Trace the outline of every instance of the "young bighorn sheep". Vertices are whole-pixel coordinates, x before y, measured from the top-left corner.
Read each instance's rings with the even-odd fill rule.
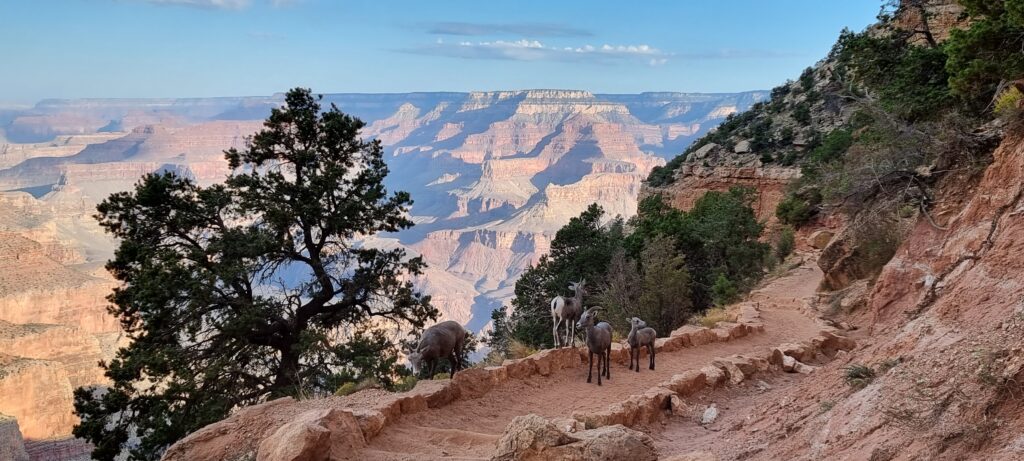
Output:
[[[634,317],[630,319],[631,329],[627,339],[630,349],[630,362],[629,369],[634,371],[634,359],[636,364],[635,371],[639,373],[639,368],[640,352],[642,347],[646,347],[649,355],[649,370],[655,370],[655,347],[656,331],[652,328],[646,326],[646,322],[638,318]]]
[[[431,379],[433,377],[438,358],[449,358],[452,369],[451,374],[452,378],[461,367],[461,360],[467,337],[471,334],[455,321],[444,321],[428,328],[424,331],[420,339],[416,350],[408,355],[414,374],[418,374],[424,363]]]
[[[578,321],[583,310],[583,297],[586,293],[585,286],[585,278],[578,282],[569,284],[569,289],[574,291],[574,296],[569,298],[561,296],[556,296],[551,302],[551,311],[553,322],[554,347],[557,348],[565,345],[560,341],[559,328],[564,321],[565,323],[565,330],[569,347],[574,346],[575,340],[575,332],[576,322]]]
[[[585,331],[586,341],[589,351],[588,377],[587,381],[589,384],[592,380],[593,359],[596,353],[598,356],[598,386],[602,385],[602,374],[608,379],[610,379],[610,367],[609,363],[612,338],[612,330],[611,325],[606,322],[596,322],[596,313],[601,308],[596,306],[590,308],[583,312],[577,326]]]

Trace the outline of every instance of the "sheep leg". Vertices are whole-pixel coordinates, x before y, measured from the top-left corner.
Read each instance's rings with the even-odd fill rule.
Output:
[[[557,317],[553,318],[554,325],[553,330],[554,344],[554,348],[560,347],[559,334],[559,327],[561,324],[561,319]]]
[[[605,359],[604,363],[605,367],[605,373],[606,379],[610,379],[610,367],[611,347],[609,346],[605,352]]]
[[[591,383],[592,381],[592,376],[593,362],[594,352],[590,351],[589,353],[588,370],[588,374],[587,383]],[[600,368],[599,370],[599,382],[600,380]]]
[[[655,349],[653,344],[647,346],[650,358],[650,362],[649,369],[651,370],[655,370]]]
[[[603,357],[604,354],[599,352],[598,357],[598,364],[599,372],[597,384],[600,386],[602,385],[602,378],[604,362],[607,360]]]
[[[451,357],[451,377],[454,378],[456,372],[461,369],[460,359],[460,355],[457,351],[453,351]]]
[[[630,369],[636,371],[634,372],[639,372],[640,349],[631,347],[630,352]],[[634,365],[634,359],[635,361],[635,368]]]
[[[575,322],[567,321],[566,326],[566,342],[568,342],[568,347],[573,347],[575,338],[574,336]],[[570,334],[570,326],[572,330],[572,334]]]

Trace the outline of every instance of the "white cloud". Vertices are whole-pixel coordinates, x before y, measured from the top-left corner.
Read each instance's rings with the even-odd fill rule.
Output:
[[[411,53],[436,55],[470,59],[486,59],[531,61],[602,62],[631,59],[642,59],[649,62],[655,62],[659,65],[666,63],[670,54],[645,44],[635,45],[619,45],[603,44],[598,46],[587,44],[576,46],[549,46],[538,40],[521,39],[513,41],[500,40],[490,41],[462,41],[455,43],[447,43],[440,40],[431,45],[413,49],[400,50]]]

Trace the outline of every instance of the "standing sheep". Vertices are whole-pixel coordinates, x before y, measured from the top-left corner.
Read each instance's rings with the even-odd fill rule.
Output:
[[[554,347],[557,348],[563,345],[560,339],[558,330],[564,320],[567,339],[570,347],[574,346],[576,321],[577,323],[583,310],[583,297],[586,293],[585,286],[585,278],[578,282],[569,284],[569,289],[574,291],[574,295],[571,299],[561,296],[556,296],[551,302],[551,311],[553,322]],[[570,327],[573,329],[570,335]]]
[[[634,370],[634,359],[636,364],[635,371],[639,373],[639,367],[640,351],[642,347],[647,347],[649,358],[649,370],[655,370],[655,347],[656,331],[652,328],[646,326],[646,322],[638,318],[634,317],[630,319],[631,329],[627,339],[630,349],[630,362],[629,369]]]
[[[470,333],[458,323],[454,321],[445,321],[427,328],[423,333],[420,339],[416,350],[408,355],[414,374],[418,375],[425,362],[430,379],[433,378],[435,369],[438,359],[447,358],[451,361],[451,376],[454,377],[455,373],[462,368],[461,360],[465,343]]]
[[[592,374],[594,354],[598,354],[598,386],[602,385],[602,374],[610,380],[610,360],[612,336],[612,330],[611,325],[606,322],[596,322],[596,314],[600,307],[595,306],[583,312],[577,326],[585,331],[586,337],[586,341],[589,351],[588,378],[587,383],[592,382]]]

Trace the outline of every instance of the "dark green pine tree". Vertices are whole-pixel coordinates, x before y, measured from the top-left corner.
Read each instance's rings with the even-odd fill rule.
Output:
[[[110,297],[112,310],[133,342],[104,367],[113,385],[101,390],[77,389],[75,408],[81,419],[73,434],[95,444],[94,458],[108,461],[127,448],[132,460],[154,460],[173,442],[203,426],[224,418],[232,409],[277,397],[332,389],[339,375],[373,377],[386,381],[393,375],[397,347],[379,329],[401,324],[417,330],[437,315],[428,298],[415,292],[408,276],[420,274],[425,264],[418,258],[408,258],[402,249],[384,250],[358,245],[355,238],[411,227],[406,211],[412,202],[407,192],[388,194],[382,182],[388,172],[379,142],[359,139],[363,122],[332,107],[325,111],[308,89],[291,90],[284,106],[274,111],[243,152],[231,148],[225,155],[233,171],[224,184],[203,187],[171,173],[146,175],[132,191],[113,194],[97,207],[100,224],[121,242],[107,268],[122,284]]]
[[[605,212],[598,204],[591,204],[584,212],[573,218],[557,232],[552,242],[549,254],[542,257],[538,264],[525,271],[515,285],[515,296],[512,301],[512,313],[509,320],[512,326],[512,337],[532,347],[551,347],[553,343],[550,302],[557,295],[572,296],[572,292],[567,289],[569,283],[585,279],[589,298],[584,299],[585,305],[593,305],[599,287],[602,283],[613,254],[624,238],[624,224],[622,219],[617,217],[604,224]]]

